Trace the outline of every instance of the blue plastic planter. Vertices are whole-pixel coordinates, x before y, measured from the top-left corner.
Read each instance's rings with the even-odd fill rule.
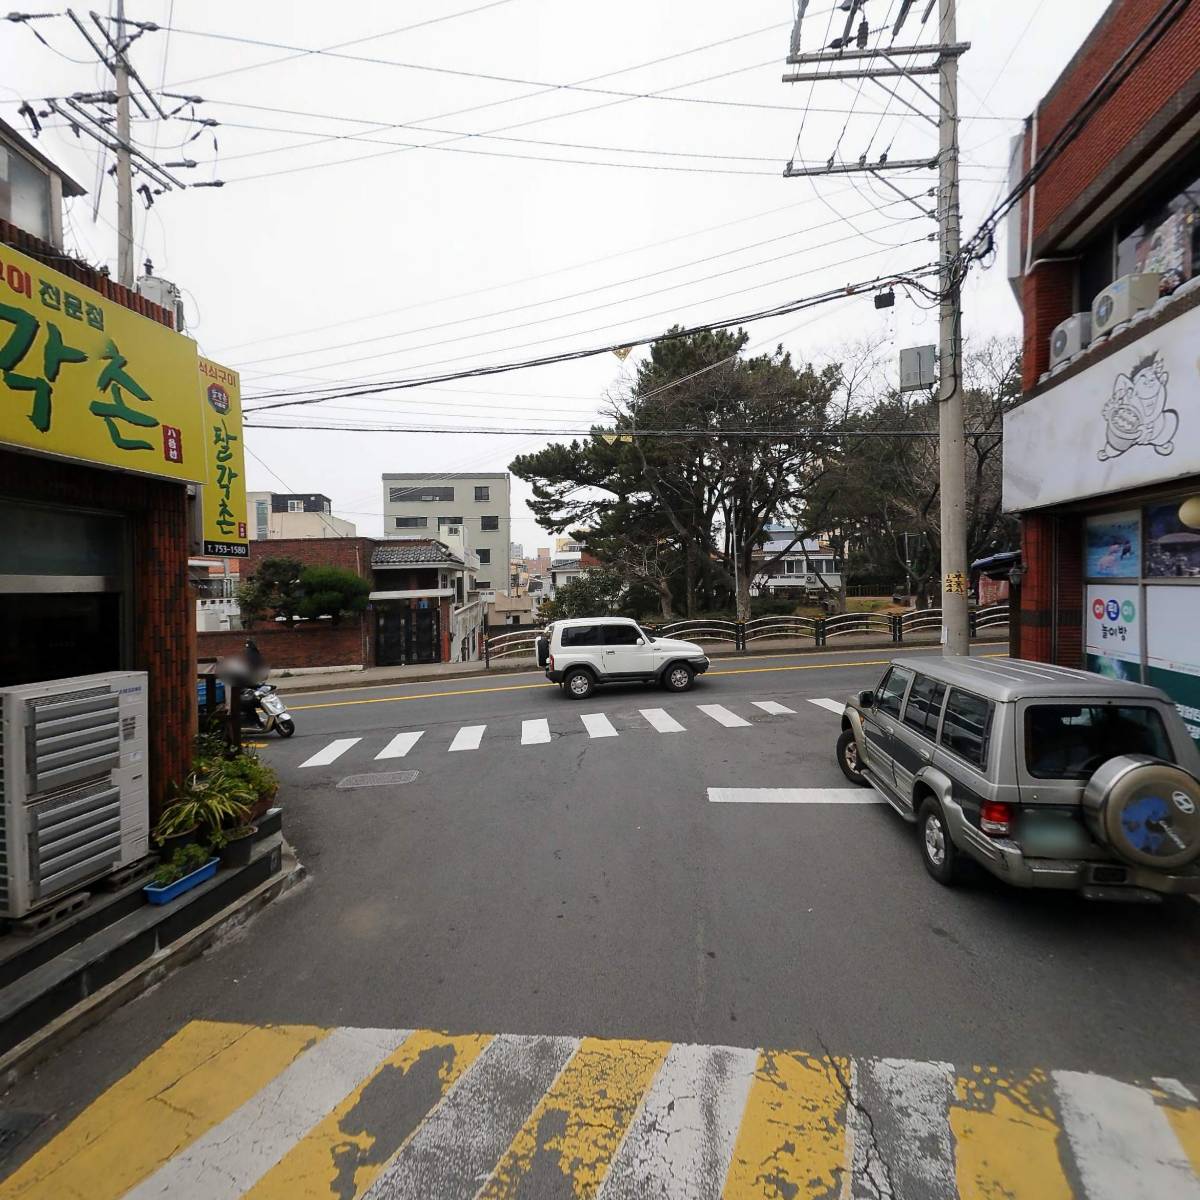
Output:
[[[143,891],[151,904],[160,905],[166,904],[185,892],[213,877],[219,865],[219,859],[215,857],[201,867],[167,886],[145,885]]]

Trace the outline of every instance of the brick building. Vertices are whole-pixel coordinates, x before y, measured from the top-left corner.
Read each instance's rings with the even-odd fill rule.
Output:
[[[1194,734],[1200,740],[1200,367],[1200,30],[1200,7],[1178,0],[1114,0],[1030,119],[1014,162],[1019,177],[1058,139],[1064,145],[1010,218],[1010,272],[1024,315],[1024,397],[1005,420],[1005,507],[1021,514],[1023,568],[1017,641],[1022,656],[1160,685],[1175,699]],[[1099,103],[1083,125],[1076,121],[1082,105]]]

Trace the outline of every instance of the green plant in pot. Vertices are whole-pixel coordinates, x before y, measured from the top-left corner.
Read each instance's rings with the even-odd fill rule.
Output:
[[[210,852],[205,846],[195,843],[177,847],[168,859],[161,864],[152,877],[152,884],[157,887],[166,887],[205,865],[210,860]]]
[[[261,817],[273,804],[279,787],[279,779],[274,770],[251,751],[244,751],[222,764],[230,777],[248,789],[254,798],[249,801],[250,809],[248,820],[252,822]]]
[[[190,775],[163,812],[154,831],[154,840],[168,857],[179,847],[202,841],[211,843],[218,831],[242,826],[247,823],[254,794],[250,788],[226,769],[226,764],[206,762]]]

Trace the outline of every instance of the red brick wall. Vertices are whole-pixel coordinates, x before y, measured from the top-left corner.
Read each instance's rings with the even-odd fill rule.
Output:
[[[1191,4],[1117,92],[1097,111],[1083,131],[1038,182],[1035,209],[1035,240],[1060,218],[1081,192],[1086,189],[1132,144],[1142,138],[1155,116],[1175,103],[1184,83],[1200,70],[1200,6]],[[1162,8],[1165,0],[1119,0],[1112,4],[1038,110],[1038,147],[1045,147],[1064,126],[1099,81]]]
[[[1054,329],[1074,313],[1074,286],[1075,268],[1073,263],[1042,263],[1025,276],[1023,310],[1025,315],[1022,372],[1023,390],[1030,391],[1035,387],[1040,376],[1049,369],[1050,339]]]
[[[306,566],[337,566],[354,571],[369,580],[371,555],[374,543],[371,538],[324,538],[276,539],[254,540],[250,542],[248,559],[242,564],[241,573],[244,578],[253,574],[256,564],[270,558],[294,558]]]
[[[132,573],[133,631],[128,668],[147,671],[150,732],[150,784],[152,816],[157,812],[173,783],[183,778],[190,763],[195,718],[195,599],[189,586],[187,564],[190,534],[186,485],[49,459],[0,449],[0,491],[15,500],[83,507],[123,514],[130,522],[133,545]]]
[[[1020,591],[1020,657],[1070,667],[1083,667],[1083,608],[1084,602],[1082,517],[1076,514],[1028,513],[1021,520],[1023,560],[1026,570]]]
[[[364,658],[367,618],[363,616],[345,621],[335,628],[328,621],[301,622],[291,628],[262,624],[256,626],[250,631],[226,631],[200,632],[197,636],[199,658],[217,658],[240,652],[247,638],[253,638],[271,668],[355,666],[371,662]]]

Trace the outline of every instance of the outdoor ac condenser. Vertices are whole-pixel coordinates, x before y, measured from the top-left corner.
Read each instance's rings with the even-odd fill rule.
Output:
[[[147,675],[141,672],[114,672],[0,689],[0,915],[17,918],[146,853],[148,833],[148,794],[146,784]]]
[[[1093,338],[1110,332],[1115,326],[1128,321],[1139,311],[1153,307],[1158,298],[1161,276],[1157,274],[1130,274],[1121,277],[1106,289],[1098,294],[1093,303],[1091,325]]]
[[[1091,339],[1091,313],[1079,313],[1062,322],[1054,331],[1051,337],[1050,354],[1050,362],[1051,368],[1069,359],[1087,347]]]

